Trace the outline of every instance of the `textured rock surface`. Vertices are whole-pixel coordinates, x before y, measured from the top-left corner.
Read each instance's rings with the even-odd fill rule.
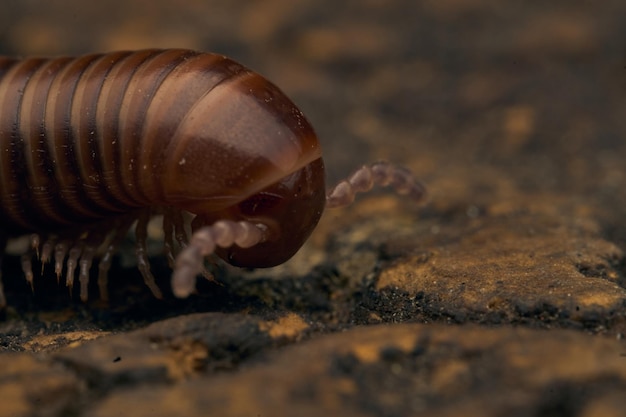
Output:
[[[0,53],[49,55],[147,47],[185,47],[223,52],[268,76],[300,105],[319,132],[331,184],[364,162],[385,158],[407,165],[429,185],[430,202],[421,208],[383,192],[363,197],[352,207],[327,212],[311,240],[292,261],[275,269],[250,272],[222,266],[215,283],[201,282],[199,294],[187,300],[154,300],[133,267],[124,265],[133,250],[129,248],[111,271],[111,305],[102,305],[95,290],[91,301],[83,305],[48,274],[36,278],[34,294],[19,273],[19,258],[6,259],[3,272],[9,307],[0,321],[0,416],[224,415],[229,416],[407,415],[618,416],[626,409],[626,346],[622,340],[626,329],[626,229],[623,208],[626,204],[626,133],[624,1],[612,0],[593,6],[586,2],[410,1],[174,1],[110,1],[92,5],[85,2],[7,2],[0,17]],[[169,272],[162,257],[151,266],[167,292]]]

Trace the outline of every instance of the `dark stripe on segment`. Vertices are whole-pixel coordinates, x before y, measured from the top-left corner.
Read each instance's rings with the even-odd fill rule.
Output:
[[[129,83],[140,66],[160,52],[159,50],[145,50],[136,52],[119,61],[110,72],[101,89],[97,104],[96,121],[100,135],[98,140],[101,168],[101,178],[108,193],[123,207],[131,206],[136,207],[141,207],[135,196],[130,195],[122,184],[120,171],[124,168],[121,164],[121,152],[120,111]]]
[[[76,141],[82,139],[75,136],[72,128],[71,111],[73,98],[79,81],[83,74],[100,55],[90,55],[78,58],[68,64],[64,70],[56,77],[51,86],[45,117],[47,134],[52,157],[55,162],[55,176],[59,185],[60,193],[59,197],[67,204],[71,212],[67,213],[67,217],[73,217],[77,223],[107,216],[107,212],[91,202],[85,194],[82,186],[75,146]]]
[[[84,195],[94,204],[111,213],[119,213],[127,211],[130,207],[123,205],[109,192],[102,174],[104,167],[102,163],[101,147],[99,143],[103,136],[102,130],[109,127],[97,124],[98,104],[104,84],[113,69],[120,61],[129,56],[132,52],[117,52],[104,55],[94,61],[90,67],[86,70],[78,83],[72,104],[71,115],[71,124],[75,140],[75,148],[81,180]]]
[[[37,220],[33,212],[28,196],[28,189],[25,180],[27,175],[24,157],[24,140],[19,133],[19,127],[21,115],[20,111],[24,88],[31,76],[45,61],[41,59],[31,59],[14,66],[6,72],[0,84],[0,206],[8,217],[7,226],[8,230],[33,230],[33,222]]]
[[[33,74],[24,91],[21,111],[22,115],[19,128],[25,140],[25,158],[28,171],[27,180],[30,197],[27,202],[37,212],[32,221],[38,220],[47,226],[71,224],[73,219],[67,216],[68,207],[58,198],[60,190],[54,175],[54,164],[46,138],[45,117],[46,106],[51,84],[59,72],[63,70],[71,58],[60,58],[48,61]]]
[[[2,85],[3,78],[9,70],[15,66],[19,62],[17,59],[2,57],[0,57],[0,85]],[[7,210],[0,204],[0,226],[7,222],[9,218]],[[4,142],[2,134],[2,126],[0,126],[0,149],[2,149]],[[0,201],[2,201],[3,190],[0,185]],[[0,171],[3,165],[0,164]],[[0,153],[5,151],[0,150]]]
[[[126,96],[120,109],[120,128],[121,162],[120,179],[127,192],[146,204],[152,203],[142,188],[142,177],[152,175],[152,170],[150,170],[148,164],[140,165],[141,154],[144,150],[142,139],[145,129],[145,121],[146,115],[156,92],[170,73],[183,61],[197,55],[197,52],[185,50],[165,50],[142,65],[134,75],[130,82],[126,92]]]

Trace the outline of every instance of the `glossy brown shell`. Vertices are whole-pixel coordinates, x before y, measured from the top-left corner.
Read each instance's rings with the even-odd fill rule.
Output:
[[[149,206],[169,206],[199,214],[218,212],[232,207],[320,158],[321,152],[313,130],[298,108],[275,86],[257,74],[224,56],[184,50],[147,50],[83,56],[78,58],[24,59],[0,58],[0,231],[9,236],[30,232],[54,232],[93,223]],[[317,174],[323,177],[323,166],[320,161]]]
[[[148,221],[153,214],[163,214],[164,253],[173,270],[172,291],[177,297],[186,297],[194,291],[196,276],[203,272],[204,258],[214,252],[233,265],[248,267],[269,267],[285,262],[301,247],[314,229],[327,203],[330,208],[350,204],[357,193],[369,191],[373,186],[392,186],[399,193],[421,201],[426,189],[405,169],[383,162],[364,165],[325,194],[324,165],[316,135],[300,110],[275,86],[262,77],[224,56],[184,50],[148,50],[49,59],[31,58],[22,60],[0,57],[0,260],[9,237],[30,233],[30,250],[22,256],[22,267],[27,281],[33,286],[32,256],[37,255],[42,263],[52,262],[58,279],[66,265],[66,285],[72,289],[76,269],[80,283],[80,298],[87,301],[90,268],[98,250],[102,250],[97,281],[102,299],[107,299],[107,276],[113,254],[134,222],[136,263],[146,284],[157,298],[163,296],[150,270],[146,249]],[[184,221],[185,211],[194,214],[190,239]],[[0,309],[6,304],[0,281]]]

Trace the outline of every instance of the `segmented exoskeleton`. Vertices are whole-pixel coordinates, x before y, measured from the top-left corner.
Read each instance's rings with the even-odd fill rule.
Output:
[[[316,134],[302,113],[279,89],[264,78],[224,56],[185,50],[146,50],[133,52],[116,52],[78,57],[11,59],[0,56],[0,252],[8,238],[29,234],[32,251],[22,257],[25,276],[32,283],[31,259],[34,253],[45,263],[54,260],[57,276],[66,264],[66,284],[72,287],[76,267],[81,285],[81,298],[86,300],[90,266],[100,247],[99,285],[102,298],[107,298],[106,277],[113,253],[130,228],[135,224],[137,264],[146,283],[157,297],[162,296],[150,271],[146,251],[147,225],[151,215],[162,214],[166,255],[174,271],[173,292],[181,298],[192,293],[196,277],[203,269],[203,257],[214,252],[234,266],[267,267],[283,263],[296,252],[314,229],[325,206],[346,205],[357,192],[369,190],[374,185],[393,185],[399,191],[420,200],[425,188],[407,171],[383,162],[363,167],[326,195],[323,162]],[[193,214],[191,239],[185,231],[184,213]],[[0,306],[6,302],[0,284]]]

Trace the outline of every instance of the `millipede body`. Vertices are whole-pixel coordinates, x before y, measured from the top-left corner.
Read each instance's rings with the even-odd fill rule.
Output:
[[[148,221],[152,215],[163,215],[164,251],[174,271],[172,282],[174,294],[184,298],[195,289],[195,277],[204,271],[203,258],[214,252],[230,264],[247,267],[270,267],[286,261],[300,248],[317,224],[325,206],[347,205],[357,192],[367,191],[374,185],[392,185],[400,192],[421,199],[425,189],[407,171],[384,162],[363,167],[326,194],[321,150],[316,135],[301,111],[274,84],[239,64],[221,55],[174,49],[97,54],[75,57],[14,59],[0,56],[0,243],[3,248],[9,238],[30,234],[31,251],[22,256],[23,271],[32,285],[31,259],[36,253],[43,263],[54,262],[57,277],[65,270],[67,286],[72,286],[77,268],[82,298],[86,300],[89,271],[94,257],[100,257],[98,281],[102,298],[107,298],[107,272],[114,252],[130,228],[135,225],[137,261],[144,280],[158,298],[161,294],[150,271],[145,248]],[[184,213],[195,215],[191,223],[192,235],[188,238],[185,227]],[[0,306],[6,304],[0,284]]]

